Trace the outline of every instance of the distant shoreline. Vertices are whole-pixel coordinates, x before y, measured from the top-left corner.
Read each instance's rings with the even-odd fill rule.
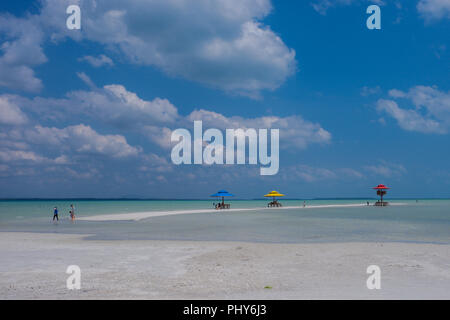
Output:
[[[215,198],[201,198],[195,199],[169,198],[0,198],[0,201],[68,201],[211,201]],[[379,199],[372,197],[374,198],[369,197],[365,198],[283,198],[283,201],[330,201],[334,200],[339,201],[362,200],[368,200],[375,201]],[[426,200],[450,200],[450,198],[385,198],[386,201],[395,200],[395,201],[402,200],[413,201],[417,200],[421,201]],[[267,201],[267,199],[263,198],[245,199],[247,198],[234,198],[230,201]]]

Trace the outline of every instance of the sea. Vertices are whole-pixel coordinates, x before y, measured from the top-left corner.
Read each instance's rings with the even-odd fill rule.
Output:
[[[281,210],[276,208],[266,209],[268,200],[228,200],[232,208],[255,208],[249,211],[233,211],[221,210],[178,215],[159,216],[137,221],[71,221],[69,215],[70,205],[74,204],[76,217],[107,214],[158,211],[212,209],[214,200],[126,200],[46,199],[44,200],[0,200],[0,232],[24,232],[78,234],[84,234],[86,240],[178,240],[201,241],[232,241],[282,243],[347,242],[404,242],[446,244],[450,244],[450,199],[398,199],[388,200],[392,205],[385,207],[366,206],[354,207],[335,207],[307,209],[301,208],[304,201],[307,206],[358,204],[369,202],[373,204],[375,199],[280,200],[284,206],[296,206],[300,208]],[[56,222],[52,221],[54,206],[58,207],[60,220]]]

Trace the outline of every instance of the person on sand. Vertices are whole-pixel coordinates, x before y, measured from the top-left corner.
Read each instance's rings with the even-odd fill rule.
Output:
[[[306,207],[306,201],[303,202],[303,207]]]
[[[76,219],[75,218],[74,207],[72,203],[71,205],[71,210],[69,211],[70,215],[70,217],[72,221]]]
[[[53,221],[54,221],[56,217],[57,222],[58,220],[59,222],[58,211],[57,207],[54,207]]]

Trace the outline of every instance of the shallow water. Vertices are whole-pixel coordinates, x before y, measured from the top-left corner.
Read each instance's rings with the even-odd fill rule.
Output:
[[[237,212],[201,213],[155,217],[140,221],[109,221],[105,222],[81,221],[71,222],[68,218],[69,205],[74,202],[77,216],[85,216],[116,213],[190,209],[210,209],[214,201],[178,201],[94,200],[60,201],[43,200],[39,201],[0,201],[0,231],[12,231],[90,234],[90,238],[99,239],[209,240],[294,243],[317,242],[378,241],[439,243],[450,244],[450,200],[421,200],[417,203],[411,200],[396,200],[391,202],[406,203],[402,206],[330,208],[278,210],[276,209]],[[237,201],[230,201],[232,208],[246,208],[265,207],[267,200]],[[365,200],[308,200],[306,205],[366,203]],[[53,206],[58,206],[60,213],[60,220],[57,224],[51,223]],[[301,206],[304,201],[296,200],[283,200],[284,206]]]

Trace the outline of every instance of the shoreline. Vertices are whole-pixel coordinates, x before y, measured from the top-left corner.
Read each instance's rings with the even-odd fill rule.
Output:
[[[162,211],[152,211],[144,212],[126,213],[108,214],[88,216],[81,216],[77,217],[77,220],[86,221],[126,221],[130,220],[137,221],[153,217],[175,215],[199,213],[212,213],[243,212],[247,211],[270,210],[310,209],[333,208],[367,207],[367,204],[331,204],[327,205],[297,206],[291,206],[275,208],[262,207],[248,208],[216,209],[200,209],[184,210]],[[396,206],[401,205],[408,205],[405,203],[391,203],[390,205]]]
[[[208,241],[138,240],[82,240],[88,235],[68,234],[48,234],[0,232],[0,252],[2,259],[0,266],[0,299],[450,299],[450,245],[402,243],[331,243],[285,244]],[[67,290],[65,269],[70,265],[78,265],[81,269],[81,290]],[[374,264],[381,268],[381,290],[367,290],[367,267]]]

